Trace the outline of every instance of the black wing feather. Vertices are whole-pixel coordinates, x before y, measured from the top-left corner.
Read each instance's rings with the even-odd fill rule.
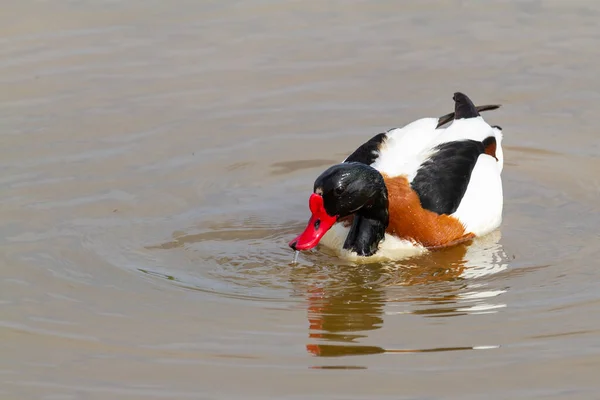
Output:
[[[460,140],[441,144],[435,148],[436,152],[426,161],[419,168],[415,177],[411,183],[411,187],[417,192],[423,208],[441,214],[451,214],[456,211],[465,193],[474,167],[480,155],[486,151],[483,142],[472,140]]]
[[[371,165],[378,158],[380,145],[382,144],[387,137],[386,133],[379,133],[363,144],[352,153],[344,162],[357,162],[362,163],[367,165]]]

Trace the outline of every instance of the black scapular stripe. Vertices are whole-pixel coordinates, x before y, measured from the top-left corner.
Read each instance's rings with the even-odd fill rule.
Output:
[[[466,191],[471,175],[479,156],[486,151],[483,142],[472,140],[460,140],[441,144],[435,148],[436,152],[426,161],[422,164],[410,185],[419,197],[423,208],[440,214],[451,214],[456,211]]]
[[[386,133],[379,133],[370,139],[355,150],[344,162],[357,162],[362,163],[367,165],[371,165],[379,156],[378,152],[381,144],[386,138]]]

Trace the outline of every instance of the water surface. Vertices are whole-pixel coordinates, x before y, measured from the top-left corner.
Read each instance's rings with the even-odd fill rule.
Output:
[[[592,1],[397,2],[393,1],[137,1],[4,2],[0,20],[0,250],[0,397],[8,399],[149,399],[366,399],[593,398],[600,387],[597,377],[600,360],[599,313],[600,140],[598,134],[600,5]],[[503,108],[485,115],[488,122],[503,126],[505,137],[505,218],[500,230],[474,243],[395,263],[355,266],[316,251],[302,254],[294,267],[287,242],[302,229],[308,217],[307,202],[314,178],[328,166],[339,161],[374,134],[425,116],[439,116],[452,110],[452,93],[460,89],[479,103],[503,103]]]

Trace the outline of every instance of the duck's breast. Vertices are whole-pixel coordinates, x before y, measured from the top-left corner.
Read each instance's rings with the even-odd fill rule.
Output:
[[[378,251],[374,255],[367,257],[362,257],[351,251],[343,249],[343,245],[348,234],[350,227],[342,222],[335,224],[323,237],[320,242],[320,245],[332,250],[339,258],[353,262],[366,263],[388,261],[399,260],[415,256],[427,252],[426,248],[411,241],[402,239],[386,233],[384,239],[379,245]]]

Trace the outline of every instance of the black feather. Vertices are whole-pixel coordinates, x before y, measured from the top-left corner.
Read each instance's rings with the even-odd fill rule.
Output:
[[[355,252],[360,256],[371,256],[377,251],[379,243],[384,239],[385,234],[385,230],[387,226],[387,220],[385,223],[376,219],[366,217],[357,213],[354,217],[353,223],[343,246],[344,249],[350,250]]]
[[[417,192],[423,208],[441,214],[451,214],[456,211],[465,193],[474,167],[480,154],[484,153],[485,149],[483,143],[475,140],[464,140],[444,143],[435,148],[436,152],[426,161],[420,167],[410,186]]]
[[[442,116],[438,118],[438,124],[436,127],[436,129],[454,120],[455,118],[455,113],[453,112]],[[478,113],[485,112],[483,111],[495,110],[501,107],[501,105],[497,104],[493,104],[495,105],[485,105],[477,106],[476,109]]]
[[[352,153],[344,162],[357,162],[362,163],[367,165],[371,165],[377,159],[379,155],[378,151],[379,151],[380,146],[387,137],[385,133],[379,133],[363,144]]]
[[[478,117],[479,113],[470,98],[464,94],[460,92],[455,92],[453,98],[455,102],[455,119],[472,118]]]

